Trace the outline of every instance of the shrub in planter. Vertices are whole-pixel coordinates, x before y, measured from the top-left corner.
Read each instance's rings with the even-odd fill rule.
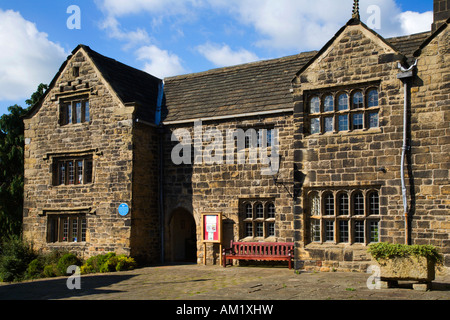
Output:
[[[442,263],[442,256],[434,246],[426,245],[407,245],[384,243],[370,244],[368,251],[379,264],[381,268],[381,279],[404,280],[416,280],[430,282],[435,279],[435,265]]]

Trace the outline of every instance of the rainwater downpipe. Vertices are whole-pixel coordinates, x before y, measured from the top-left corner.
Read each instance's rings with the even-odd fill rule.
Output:
[[[407,192],[405,180],[405,167],[406,153],[409,149],[407,138],[407,117],[408,103],[409,89],[408,84],[412,79],[414,75],[413,69],[417,66],[417,59],[415,63],[408,69],[403,68],[399,62],[399,68],[401,71],[396,77],[403,82],[404,90],[404,99],[403,122],[403,140],[401,160],[401,182],[403,205],[405,224],[405,244],[410,245],[410,221],[407,198]]]
[[[161,234],[160,238],[161,244],[160,251],[161,249],[161,263],[164,263],[165,259],[165,224],[164,201],[164,166],[164,157],[163,136],[164,130],[162,124],[162,106],[164,94],[164,81],[162,80],[159,84],[158,90],[157,105],[155,116],[155,125],[158,126],[159,140],[159,200],[160,222],[160,230]]]

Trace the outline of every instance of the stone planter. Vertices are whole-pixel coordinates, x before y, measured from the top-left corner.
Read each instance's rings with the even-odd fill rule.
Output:
[[[379,259],[378,262],[380,266],[380,277],[382,282],[384,282],[384,286],[391,287],[396,285],[398,281],[417,281],[417,284],[413,284],[413,288],[417,290],[427,290],[431,288],[431,283],[435,278],[435,262],[426,257],[420,256],[407,256],[405,257],[394,257],[387,259]]]

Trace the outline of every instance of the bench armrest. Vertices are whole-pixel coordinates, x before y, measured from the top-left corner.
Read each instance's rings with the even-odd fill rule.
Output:
[[[234,248],[223,248],[223,252],[221,252],[225,255],[226,254],[235,254],[235,253],[233,249]]]

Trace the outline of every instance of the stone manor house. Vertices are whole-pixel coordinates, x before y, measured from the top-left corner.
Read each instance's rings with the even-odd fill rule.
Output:
[[[231,241],[295,242],[295,269],[365,270],[370,263],[366,247],[373,242],[433,244],[444,254],[446,267],[450,267],[450,0],[434,0],[434,22],[430,32],[385,39],[360,21],[358,8],[354,9],[352,17],[321,50],[281,58],[167,78],[162,80],[97,53],[87,46],[79,45],[62,65],[45,94],[24,118],[25,138],[24,237],[43,250],[63,248],[79,253],[83,258],[111,251],[130,255],[145,263],[192,261],[220,264],[220,244],[202,242],[202,213],[222,213],[222,246],[227,247]],[[222,134],[223,145],[244,157],[243,163],[213,150],[216,162],[196,161],[198,155],[205,155],[212,140],[220,138],[204,135],[212,130]],[[250,162],[250,153],[257,149],[274,153],[277,141],[279,169],[269,174],[263,172],[268,163],[259,159]],[[241,145],[225,139],[227,132],[239,129],[250,133]],[[182,149],[179,155],[188,160],[180,163],[173,161],[174,150],[190,137],[197,147]],[[180,140],[175,132],[189,132]],[[125,213],[118,210],[125,203]]]

